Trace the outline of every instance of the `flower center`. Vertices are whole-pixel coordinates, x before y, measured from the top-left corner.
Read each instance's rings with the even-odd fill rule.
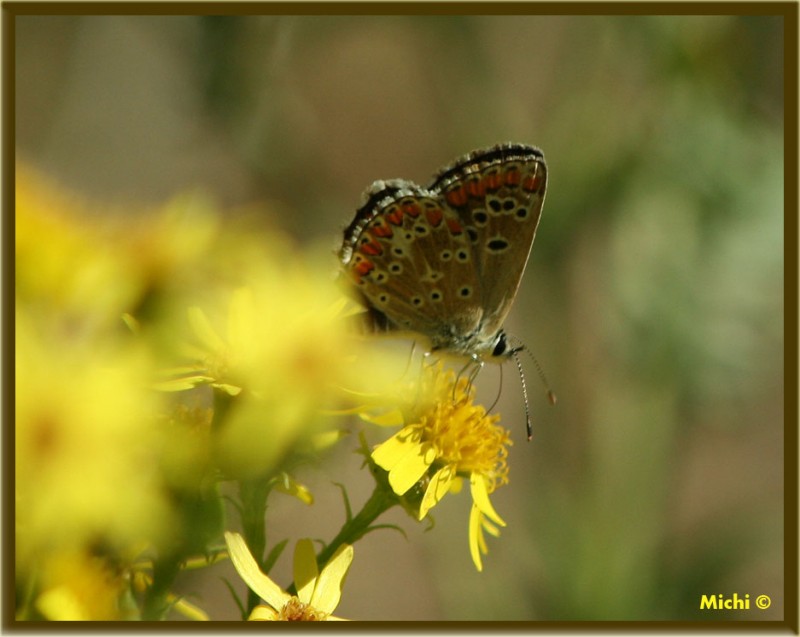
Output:
[[[283,607],[279,614],[279,621],[326,621],[328,614],[320,611],[301,601],[296,597],[292,597]]]
[[[455,466],[459,474],[481,473],[489,480],[489,492],[508,481],[507,446],[511,444],[508,431],[497,424],[500,419],[499,415],[488,415],[482,406],[473,404],[475,390],[465,378],[454,382],[455,375],[450,372],[445,375],[447,380],[446,398],[441,399],[421,416],[422,439],[434,447],[439,463]]]

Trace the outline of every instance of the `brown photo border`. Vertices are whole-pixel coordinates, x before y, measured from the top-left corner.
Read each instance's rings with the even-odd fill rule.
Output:
[[[784,420],[784,621],[685,621],[534,622],[367,622],[325,623],[327,631],[410,632],[508,632],[597,633],[684,632],[723,633],[798,633],[798,170],[798,2],[330,2],[2,2],[2,238],[2,369],[3,373],[2,432],[2,630],[10,632],[61,632],[164,631],[215,632],[311,630],[307,624],[266,628],[262,622],[71,622],[67,623],[17,622],[13,615],[15,605],[14,554],[14,497],[13,478],[14,456],[14,271],[15,195],[14,191],[15,127],[15,20],[17,16],[92,15],[329,15],[569,15],[586,16],[609,15],[722,15],[783,17],[784,30]]]

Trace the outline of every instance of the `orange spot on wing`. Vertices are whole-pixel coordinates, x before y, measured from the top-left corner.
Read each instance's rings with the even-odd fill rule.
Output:
[[[523,189],[529,192],[536,192],[539,188],[541,183],[541,179],[538,174],[534,174],[526,177],[522,184]]]
[[[402,226],[403,212],[398,208],[386,214],[385,217],[388,222],[396,226]]]
[[[360,250],[364,253],[368,255],[373,256],[379,255],[383,253],[383,247],[375,240],[373,239],[368,242],[360,246]]]
[[[485,190],[494,191],[500,188],[502,184],[502,180],[501,175],[499,171],[493,171],[485,176],[483,180]]]
[[[415,218],[421,214],[421,210],[418,204],[413,202],[405,202],[402,206],[403,213]]]
[[[370,273],[375,267],[373,263],[367,260],[363,260],[355,265],[353,269],[357,274],[359,279],[364,276]]]
[[[513,185],[519,185],[521,178],[521,174],[517,168],[511,168],[506,172],[504,176],[506,185],[512,186]]]
[[[443,217],[443,211],[439,208],[433,208],[426,211],[426,217],[429,222],[433,227],[437,227],[441,224]]]
[[[446,219],[446,223],[452,235],[459,235],[463,233],[463,228],[460,223],[456,220],[451,218]]]
[[[479,198],[483,198],[485,195],[485,185],[483,180],[479,178],[475,178],[473,179],[469,179],[466,183],[466,189],[469,196]]]
[[[464,186],[458,186],[446,192],[445,198],[448,203],[453,206],[462,206],[466,204],[468,200],[468,196],[463,187]]]
[[[393,232],[392,228],[388,225],[380,224],[382,225],[376,225],[370,230],[376,237],[385,238],[393,236]]]

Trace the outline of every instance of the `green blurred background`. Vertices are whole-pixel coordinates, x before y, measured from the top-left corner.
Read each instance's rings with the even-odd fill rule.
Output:
[[[338,615],[363,619],[573,620],[774,619],[783,618],[783,20],[778,17],[429,16],[77,17],[19,17],[16,24],[16,126],[18,154],[79,191],[108,202],[152,202],[200,186],[229,206],[261,200],[278,225],[302,243],[333,251],[365,188],[375,179],[401,177],[425,184],[439,167],[474,148],[512,140],[542,147],[550,168],[548,195],[538,236],[507,330],[527,343],[545,370],[560,403],[549,407],[530,363],[527,371],[536,430],[532,444],[525,441],[523,400],[513,365],[505,368],[499,411],[512,434],[510,485],[496,492],[492,501],[509,526],[491,542],[483,573],[474,572],[467,546],[468,494],[447,498],[435,509],[436,527],[428,533],[399,512],[389,517],[409,534],[379,531],[359,542]],[[344,482],[356,507],[372,488],[349,444],[321,465],[299,472],[318,498],[312,509],[280,495],[270,511],[271,541],[307,536],[331,539],[345,516],[334,480]],[[218,577],[233,574],[225,563],[180,585],[216,619],[235,619],[238,613]],[[701,594],[771,595],[769,610],[699,611]],[[500,382],[498,369],[488,369],[478,380],[486,402],[491,404]],[[273,573],[284,584],[291,581],[288,551]]]

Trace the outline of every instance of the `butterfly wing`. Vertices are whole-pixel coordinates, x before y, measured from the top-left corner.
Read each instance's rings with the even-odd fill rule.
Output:
[[[547,178],[543,153],[532,146],[505,144],[467,154],[439,173],[427,190],[405,180],[379,181],[364,193],[365,201],[346,231],[340,256],[346,274],[369,311],[373,329],[401,329],[420,333],[431,339],[433,347],[467,355],[491,353],[499,342],[501,326],[513,302],[524,271],[541,214]]]
[[[456,350],[461,335],[475,332],[482,316],[482,305],[472,247],[465,229],[457,213],[446,205],[439,194],[424,189],[410,182],[395,180],[388,182],[377,182],[364,194],[365,202],[346,231],[341,256],[345,271],[372,314],[374,325],[390,329],[403,329],[421,333],[430,338],[434,347]]]
[[[517,144],[503,144],[464,156],[439,173],[428,190],[442,194],[447,206],[456,212],[469,237],[476,266],[484,315],[482,330],[486,340],[500,330],[518,289],[530,252],[540,217],[546,189],[547,171],[543,154],[538,148]]]

